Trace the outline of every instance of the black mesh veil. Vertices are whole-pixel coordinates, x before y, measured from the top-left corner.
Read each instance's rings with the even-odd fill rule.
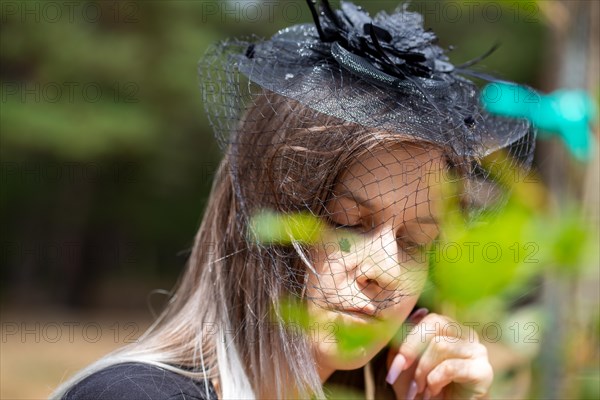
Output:
[[[309,215],[323,222],[317,239],[310,241],[248,243],[261,249],[253,256],[290,259],[288,271],[284,268],[274,273],[292,292],[328,307],[376,312],[418,291],[427,262],[421,257],[439,234],[441,182],[449,177],[461,183],[460,204],[469,213],[489,208],[499,201],[498,192],[482,160],[493,154],[501,154],[506,167],[528,168],[533,154],[535,133],[527,121],[488,115],[479,104],[480,89],[465,77],[472,73],[467,68],[453,66],[436,43],[435,34],[422,28],[422,16],[401,6],[392,15],[382,12],[372,18],[351,3],[342,2],[341,10],[332,10],[325,1],[322,14],[313,7],[315,24],[295,25],[277,32],[272,38],[224,41],[212,47],[200,63],[200,77],[206,111],[228,165],[237,201],[236,212],[239,230],[251,230],[253,218],[266,211],[279,215]]]

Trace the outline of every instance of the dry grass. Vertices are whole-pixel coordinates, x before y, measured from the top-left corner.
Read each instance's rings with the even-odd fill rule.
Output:
[[[0,399],[46,399],[56,386],[78,370],[105,354],[137,338],[150,324],[150,316],[141,313],[129,314],[104,312],[83,315],[60,312],[54,312],[38,315],[13,311],[2,312],[2,336],[0,358]]]

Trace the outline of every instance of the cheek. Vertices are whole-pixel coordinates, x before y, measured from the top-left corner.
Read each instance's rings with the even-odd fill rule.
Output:
[[[357,257],[359,251],[364,245],[364,239],[360,234],[344,229],[338,229],[336,230],[325,233],[318,244],[314,246],[313,251],[316,258],[323,260],[328,260],[336,262],[343,261],[347,263]]]
[[[428,274],[428,266],[421,263],[407,263],[402,266],[402,275],[401,282],[397,290],[405,295],[404,298],[418,297],[423,290],[427,282]]]
[[[415,306],[420,295],[416,294],[415,295],[405,296],[402,301],[394,305],[387,308],[382,311],[382,316],[386,321],[390,321],[391,325],[395,326],[399,329],[409,315],[412,310]]]
[[[343,278],[346,282],[349,278],[349,273],[355,269],[361,255],[356,251],[358,242],[352,234],[338,234],[336,235],[328,235],[317,245],[313,247],[309,253],[312,264],[319,276],[317,277],[312,273],[308,282],[315,284],[319,282],[322,287],[328,282],[341,283]],[[340,285],[335,287],[341,288]]]

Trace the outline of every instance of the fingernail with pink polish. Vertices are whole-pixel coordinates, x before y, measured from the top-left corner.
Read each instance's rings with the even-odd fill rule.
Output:
[[[416,398],[417,390],[418,389],[416,381],[412,380],[410,384],[409,389],[407,395],[407,400],[413,400]]]
[[[406,364],[406,360],[404,356],[398,353],[395,357],[391,365],[387,375],[386,380],[392,386],[398,378],[402,371],[405,364]]]
[[[420,308],[414,312],[409,316],[408,321],[409,322],[414,324],[418,323],[421,319],[427,315],[429,311],[427,308]]]
[[[431,398],[431,394],[428,388],[426,389],[425,390],[423,396],[423,400],[430,400]]]

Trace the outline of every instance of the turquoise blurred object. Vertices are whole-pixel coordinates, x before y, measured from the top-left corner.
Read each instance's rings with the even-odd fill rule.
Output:
[[[592,156],[594,138],[589,125],[596,119],[595,105],[591,97],[585,91],[565,90],[559,90],[547,95],[541,94],[530,88],[506,82],[495,82],[487,85],[481,93],[481,101],[484,107],[488,112],[505,116],[519,118],[526,118],[535,126],[540,129],[540,137],[548,138],[554,135],[558,135],[575,158],[582,161],[588,161]]]

